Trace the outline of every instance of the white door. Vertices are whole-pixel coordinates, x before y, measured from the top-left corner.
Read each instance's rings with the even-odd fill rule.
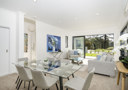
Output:
[[[0,26],[0,76],[1,76],[5,75],[9,73],[9,29],[5,28],[1,28]]]

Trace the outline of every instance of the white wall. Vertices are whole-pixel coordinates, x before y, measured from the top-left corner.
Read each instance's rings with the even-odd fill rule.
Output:
[[[47,34],[61,36],[61,50],[64,52],[66,51],[65,46],[65,35],[66,35],[64,30],[60,28],[54,27],[56,26],[49,25],[39,21],[36,21],[36,49],[37,59],[41,59],[42,60],[47,59],[47,57],[52,57],[52,55],[51,54],[47,52]],[[65,53],[63,53],[64,54],[60,57],[65,57]]]
[[[29,19],[25,18],[24,25],[24,33],[27,33],[28,35],[28,51],[26,52],[24,52],[24,57],[28,57],[30,59],[28,60],[32,60],[36,59],[36,47],[35,49],[36,45],[36,29],[35,22]]]
[[[72,49],[72,37],[75,36],[79,36],[88,35],[101,34],[108,34],[106,33],[110,34],[108,33],[114,33],[114,46],[115,44],[118,39],[120,35],[120,29],[117,28],[119,27],[111,27],[109,28],[100,29],[94,30],[84,30],[76,31],[72,31],[68,32],[69,39],[68,44],[69,42],[69,49]],[[118,57],[116,57],[120,54],[119,53],[118,51],[117,54],[115,56],[115,60],[118,60]]]
[[[0,26],[7,27],[11,28],[10,29],[10,72],[13,72],[14,71],[12,63],[13,62],[16,60],[16,18],[17,16],[15,12],[10,11],[0,8]],[[1,61],[0,63],[2,63]]]
[[[17,43],[16,41],[17,49],[17,58],[22,58],[24,55],[24,13],[22,12],[17,12],[17,17],[16,22],[17,20],[16,25],[17,23],[16,35],[16,39]]]

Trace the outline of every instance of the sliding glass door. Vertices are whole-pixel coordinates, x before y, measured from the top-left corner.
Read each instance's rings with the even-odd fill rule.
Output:
[[[92,35],[78,36],[74,36],[73,39],[73,49],[75,49],[79,51],[80,52],[81,52],[83,58],[84,56],[84,59],[86,55],[86,58],[95,58],[96,56],[103,53],[104,52],[112,52],[112,51],[114,47],[114,34],[110,33],[112,34],[100,34]]]
[[[84,59],[85,55],[85,36],[74,36],[73,39],[73,49],[78,50],[79,53],[81,53],[81,55]]]

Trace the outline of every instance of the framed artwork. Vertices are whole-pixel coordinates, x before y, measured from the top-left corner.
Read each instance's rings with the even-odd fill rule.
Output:
[[[61,37],[60,36],[48,35],[47,36],[47,52],[60,52],[61,50]]]
[[[26,33],[24,33],[24,52],[28,52],[28,34]]]

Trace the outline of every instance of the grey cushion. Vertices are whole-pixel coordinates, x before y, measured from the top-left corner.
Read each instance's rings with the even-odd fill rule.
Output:
[[[108,62],[112,62],[113,60],[113,56],[109,54],[108,54],[105,61]]]
[[[101,55],[100,61],[106,61],[106,59],[107,55],[103,55],[102,57]]]

